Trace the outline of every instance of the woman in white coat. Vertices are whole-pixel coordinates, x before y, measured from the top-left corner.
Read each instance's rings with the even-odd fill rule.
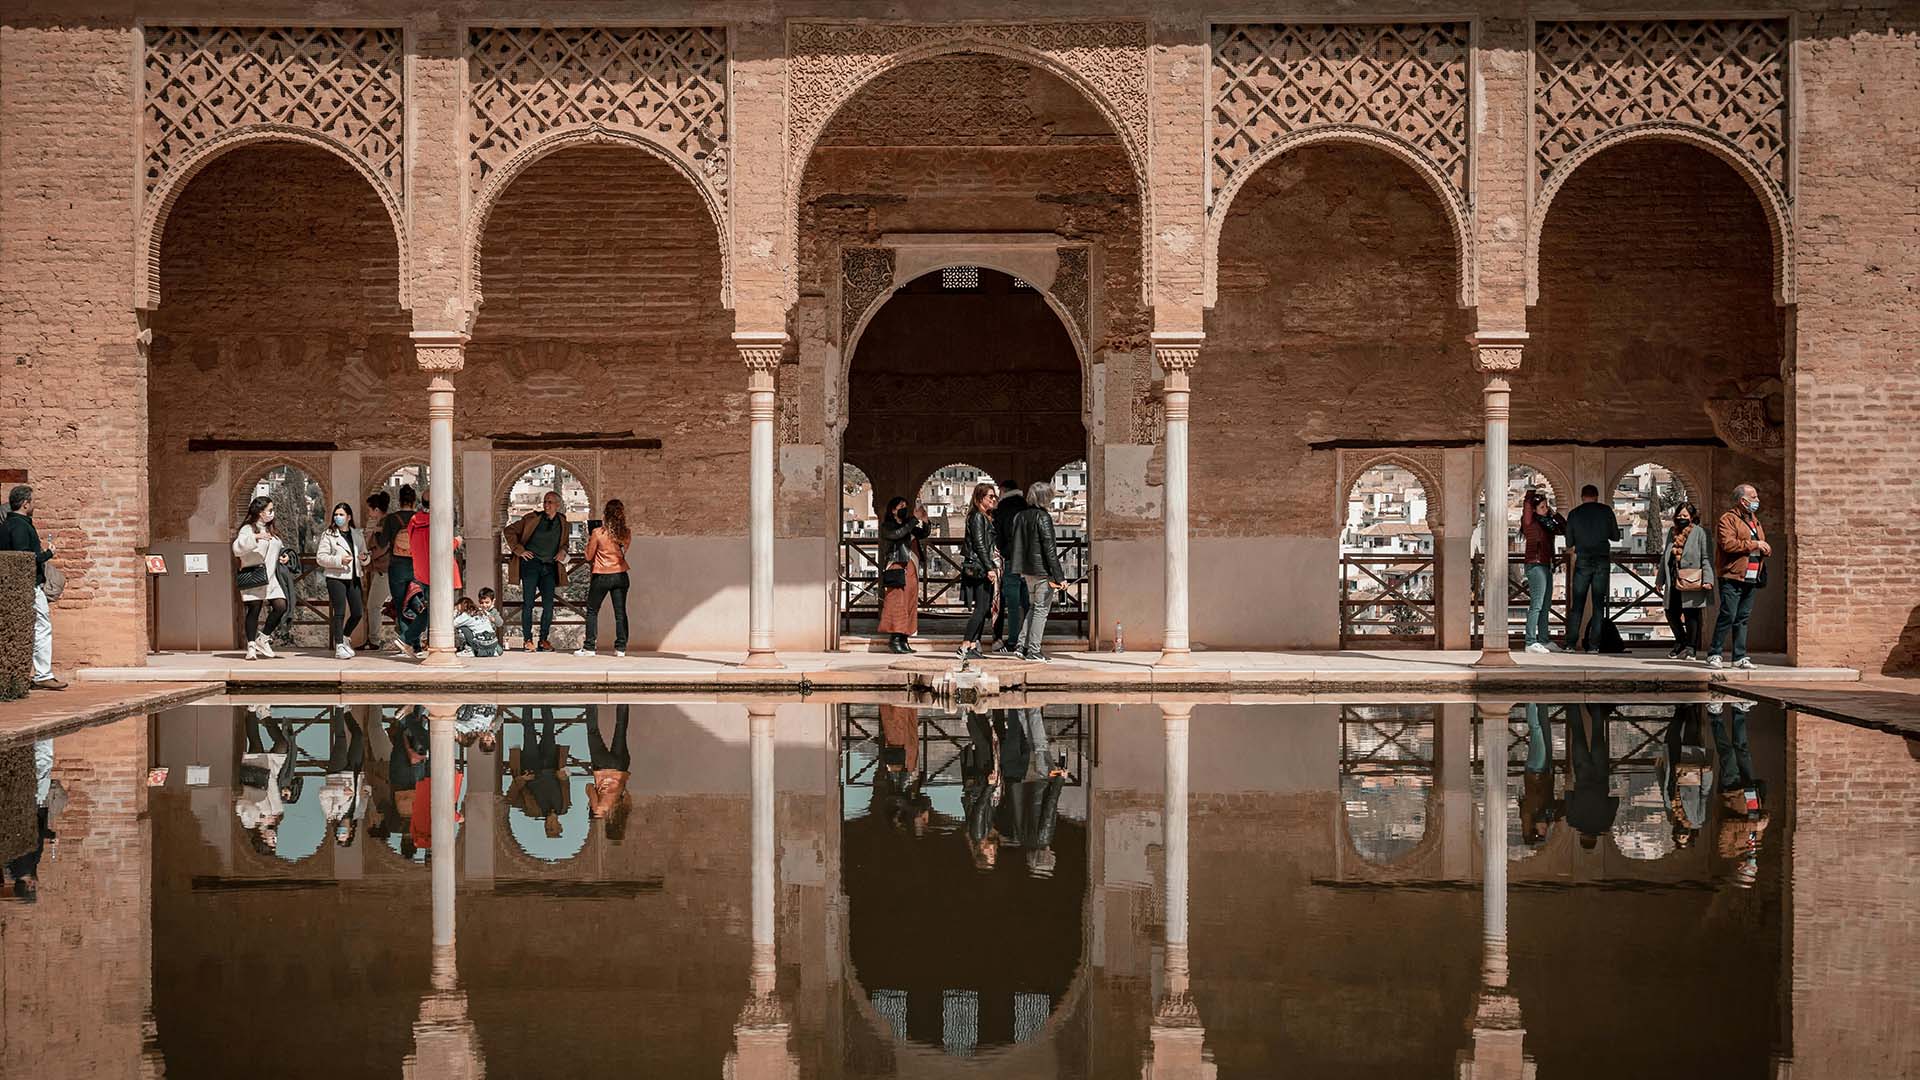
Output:
[[[343,502],[335,505],[329,527],[319,540],[315,557],[324,574],[329,597],[330,617],[330,641],[337,659],[351,659],[355,654],[348,641],[363,618],[363,599],[360,580],[367,567],[369,556],[361,531],[354,527],[352,507]]]
[[[287,560],[283,543],[273,528],[275,509],[271,498],[257,495],[250,503],[231,550],[239,562],[235,583],[243,603],[246,659],[274,658],[269,638],[288,611],[288,600],[277,571]],[[263,607],[269,610],[264,627],[259,623]]]

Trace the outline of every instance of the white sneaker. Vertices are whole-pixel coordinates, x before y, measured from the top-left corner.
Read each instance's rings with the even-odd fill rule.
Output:
[[[396,651],[403,656],[410,659],[419,659],[419,652],[403,640],[396,639],[395,644]]]
[[[624,658],[626,654],[625,650],[620,649],[616,649],[613,654],[615,657]]]
[[[246,652],[245,659],[249,661],[260,659],[257,641],[248,641],[246,648]]]
[[[1743,656],[1735,660],[1732,666],[1739,669],[1753,669],[1755,666],[1750,657]]]
[[[277,657],[267,636],[263,634],[256,638],[256,642],[260,655],[266,658],[272,659]]]
[[[1708,668],[1718,669],[1724,667],[1721,656],[1717,654],[1708,656],[1707,663]]]
[[[587,657],[596,655],[596,650],[584,647],[579,649],[574,650],[573,655]]]
[[[355,655],[350,646],[343,642],[336,646],[334,653],[336,658],[344,661],[352,659]]]
[[[1536,654],[1546,654],[1550,651],[1546,645],[1538,642],[1526,646],[1524,651]]]
[[[472,649],[460,649],[456,651],[456,656],[470,658],[474,656]]]

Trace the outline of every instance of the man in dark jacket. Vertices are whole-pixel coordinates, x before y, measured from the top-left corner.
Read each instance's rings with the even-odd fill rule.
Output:
[[[1010,655],[1020,653],[1021,635],[1029,601],[1026,581],[1020,574],[1004,570],[1000,578],[1000,610],[995,622],[994,637],[1001,641],[1000,651]],[[993,515],[996,535],[996,542],[1004,568],[1011,556],[1013,525],[1028,505],[1017,483],[1010,481],[1002,484],[1002,495]]]
[[[1621,538],[1620,525],[1611,507],[1599,501],[1599,489],[1589,483],[1581,489],[1582,502],[1566,516],[1565,536],[1570,550],[1571,568],[1568,606],[1566,650],[1571,652],[1580,647],[1584,636],[1584,652],[1597,654],[1602,625],[1607,621],[1607,602],[1611,573],[1611,543]],[[1592,605],[1591,619],[1583,620],[1584,608],[1590,598]]]
[[[53,554],[51,547],[42,544],[33,522],[33,488],[19,484],[10,490],[8,500],[9,511],[0,526],[0,551],[32,551],[36,556],[34,603],[34,641],[32,657],[32,685],[35,689],[64,690],[67,684],[55,678],[52,669],[52,633],[49,601],[45,591],[46,567]]]
[[[1567,734],[1571,783],[1565,802],[1566,821],[1578,831],[1582,848],[1593,849],[1601,836],[1610,832],[1617,816],[1620,798],[1611,794],[1610,724],[1614,708],[1609,705],[1579,704],[1570,709]]]
[[[1031,604],[1021,636],[1021,655],[1030,661],[1048,662],[1041,650],[1046,622],[1054,591],[1064,588],[1065,575],[1058,556],[1050,510],[1052,491],[1049,483],[1035,482],[1028,490],[1028,507],[1014,520],[1006,574],[1025,578]]]

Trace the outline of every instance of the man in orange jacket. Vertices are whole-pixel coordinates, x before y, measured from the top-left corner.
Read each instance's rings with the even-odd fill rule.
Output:
[[[1722,668],[1722,646],[1731,638],[1732,666],[1748,670],[1754,666],[1746,648],[1749,619],[1756,591],[1766,583],[1766,560],[1772,553],[1756,514],[1760,505],[1756,487],[1742,483],[1734,491],[1735,506],[1720,517],[1716,530],[1719,605],[1708,660],[1709,668]]]

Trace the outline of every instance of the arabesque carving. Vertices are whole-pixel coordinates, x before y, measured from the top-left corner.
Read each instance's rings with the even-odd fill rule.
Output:
[[[948,53],[977,52],[1010,57],[1045,69],[1082,91],[1121,139],[1134,175],[1141,208],[1142,235],[1151,236],[1153,219],[1148,168],[1150,140],[1149,27],[1143,20],[1117,20],[986,24],[920,24],[881,22],[819,22],[795,20],[788,25],[788,182],[790,193],[786,236],[790,247],[797,245],[800,181],[815,145],[839,109],[873,79],[893,68]],[[797,263],[789,261],[786,285],[790,296],[797,293]],[[1151,245],[1143,245],[1144,282],[1151,282]]]
[[[855,247],[843,249],[841,256],[842,263],[840,341],[843,350],[851,345],[855,331],[876,300],[892,288],[895,269],[895,251],[886,247]]]
[[[1716,136],[1750,160],[1772,183],[1785,190],[1788,136],[1787,20],[1750,18],[1541,22],[1536,26],[1534,112],[1536,176],[1543,183],[1565,163],[1579,158],[1582,147],[1615,129],[1655,122],[1684,124]]]
[[[1092,351],[1092,325],[1089,250],[1084,247],[1061,247],[1056,250],[1057,268],[1050,292],[1053,298],[1069,315],[1078,333],[1083,353]]]
[[[1780,460],[1784,454],[1785,438],[1784,425],[1769,420],[1765,399],[1753,397],[1708,399],[1706,409],[1716,434],[1731,448],[1748,456],[1764,460]]]
[[[142,125],[145,194],[151,198],[197,148],[235,129],[256,125],[280,125],[324,134],[353,154],[397,197],[404,197],[404,50],[400,28],[148,26],[144,31]]]
[[[1209,143],[1211,196],[1224,192],[1237,172],[1259,167],[1267,147],[1293,133],[1319,126],[1342,125],[1373,129],[1395,137],[1430,161],[1447,183],[1453,198],[1464,204],[1470,169],[1469,92],[1470,27],[1466,22],[1409,23],[1299,23],[1215,25],[1212,32]]]

